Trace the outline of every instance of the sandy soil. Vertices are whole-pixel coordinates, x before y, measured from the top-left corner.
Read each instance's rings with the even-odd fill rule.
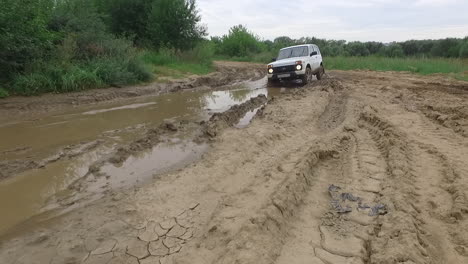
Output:
[[[183,169],[165,174],[144,186],[121,192],[113,192],[101,199],[58,218],[48,219],[38,224],[21,226],[19,230],[0,239],[0,258],[2,263],[189,263],[194,264],[217,263],[337,264],[438,263],[468,263],[468,100],[468,84],[437,77],[424,77],[401,73],[353,72],[334,72],[328,74],[327,78],[269,100],[250,125],[242,129],[231,127],[240,116],[235,109],[227,116],[216,116],[200,128],[210,140],[211,148],[201,160]],[[249,110],[259,106],[250,102]],[[246,107],[237,107],[238,111],[246,111]]]

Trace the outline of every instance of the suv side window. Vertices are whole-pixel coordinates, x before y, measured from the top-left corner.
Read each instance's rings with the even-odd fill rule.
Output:
[[[315,51],[317,51],[318,55],[321,55],[321,53],[318,47],[318,46],[313,47],[315,48]]]

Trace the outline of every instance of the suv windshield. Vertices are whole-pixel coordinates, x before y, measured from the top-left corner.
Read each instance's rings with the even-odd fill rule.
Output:
[[[280,51],[277,60],[287,59],[288,58],[301,57],[308,56],[308,47],[306,46],[301,46],[299,47],[289,48],[281,50]]]

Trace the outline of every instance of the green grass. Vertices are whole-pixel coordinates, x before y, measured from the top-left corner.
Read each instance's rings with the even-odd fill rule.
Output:
[[[265,63],[269,63],[273,60],[270,60],[276,56],[276,54],[269,52],[263,52],[261,53],[255,54],[250,56],[242,57],[237,57],[221,56],[219,55],[214,58],[217,60],[223,60],[230,61],[245,62],[262,63],[267,64]]]
[[[141,60],[151,68],[152,72],[156,74],[156,76],[161,77],[182,78],[189,74],[204,75],[214,71],[214,68],[212,62],[212,56],[208,54],[208,57],[203,57],[203,54],[189,54],[193,51],[177,54],[170,50],[163,49],[160,51],[144,51],[141,55]]]
[[[111,57],[104,57],[91,60],[85,63],[70,64],[59,62],[40,63],[34,70],[28,73],[18,75],[14,78],[9,90],[14,94],[23,95],[37,95],[43,93],[60,93],[81,91],[87,89],[102,88],[112,86],[120,87],[126,85],[135,84],[141,82],[148,81],[152,78],[152,74],[144,63],[137,58]]]
[[[325,67],[328,69],[345,70],[355,70],[359,69],[364,70],[387,71],[403,71],[426,75],[439,73],[440,74],[448,74],[458,79],[464,80],[468,80],[468,60],[456,59],[434,58],[399,58],[377,57],[371,56],[369,57],[325,57],[324,60]]]

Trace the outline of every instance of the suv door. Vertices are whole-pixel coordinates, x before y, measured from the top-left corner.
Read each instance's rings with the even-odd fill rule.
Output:
[[[315,48],[318,54],[316,60],[317,64],[317,68],[320,68],[321,64],[323,59],[319,48],[317,47],[319,46],[315,46]]]
[[[318,68],[320,65],[320,63],[318,57],[319,56],[318,52],[318,48],[315,47],[315,45],[311,45],[311,49],[312,49],[311,53],[313,52],[317,52],[317,54],[312,56],[311,57],[311,67],[313,72],[315,72]]]

